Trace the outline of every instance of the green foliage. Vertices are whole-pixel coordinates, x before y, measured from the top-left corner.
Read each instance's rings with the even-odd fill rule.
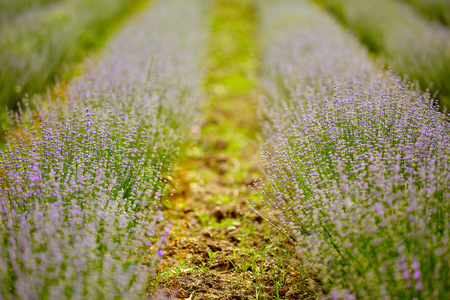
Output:
[[[407,76],[412,80],[418,81],[423,90],[430,88],[432,92],[437,91],[442,105],[450,108],[450,85],[448,79],[450,75],[450,33],[448,29],[424,19],[407,5],[400,2],[389,0],[367,0],[363,1],[357,0],[315,0],[330,11],[345,25],[350,28],[371,51],[380,55],[383,61],[397,72]]]
[[[21,14],[34,9],[40,9],[48,5],[59,2],[61,2],[64,0],[2,0],[0,3],[0,23],[12,21],[16,17],[21,15]]]
[[[446,0],[401,0],[408,3],[417,10],[424,16],[431,20],[435,20],[440,22],[446,25],[450,25],[450,1]]]

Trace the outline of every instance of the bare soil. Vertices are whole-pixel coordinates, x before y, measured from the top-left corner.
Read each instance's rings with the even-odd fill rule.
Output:
[[[148,287],[151,299],[166,298],[191,300],[210,299],[316,299],[313,286],[315,281],[313,273],[303,274],[298,271],[295,247],[260,217],[249,210],[246,202],[253,202],[256,198],[249,186],[262,177],[259,159],[259,150],[261,131],[256,110],[258,106],[255,90],[255,82],[258,71],[258,56],[256,42],[256,12],[253,0],[215,0],[211,10],[210,54],[208,60],[208,75],[205,81],[205,89],[210,99],[204,109],[204,123],[195,125],[191,131],[199,137],[188,147],[185,154],[176,166],[171,183],[173,187],[171,200],[166,205],[165,215],[174,222],[172,237],[167,246],[165,259],[154,281]]]
[[[259,216],[249,211],[246,202],[253,198],[249,187],[255,179],[261,177],[258,166],[258,148],[256,140],[248,143],[252,146],[240,150],[239,157],[233,156],[234,152],[227,151],[229,142],[214,134],[202,134],[197,142],[187,151],[188,155],[175,171],[173,185],[177,187],[171,202],[167,204],[166,215],[174,220],[173,238],[166,249],[166,256],[159,274],[159,285],[150,285],[149,290],[156,290],[153,295],[163,295],[176,299],[315,299],[314,289],[309,287],[314,275],[303,276],[293,264],[289,255],[294,255],[294,246],[277,234],[276,229],[270,226]],[[222,116],[228,120],[228,110],[219,107],[213,110],[215,117],[203,124],[203,128],[220,125]],[[258,123],[242,113],[244,120],[239,117],[238,127],[253,126]]]

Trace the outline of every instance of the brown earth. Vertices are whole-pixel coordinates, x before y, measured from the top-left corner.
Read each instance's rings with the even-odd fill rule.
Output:
[[[263,176],[260,171],[259,153],[261,136],[260,122],[256,110],[258,105],[255,90],[258,67],[258,54],[256,42],[256,12],[253,0],[215,0],[211,10],[211,32],[209,49],[208,70],[205,86],[209,101],[204,108],[204,123],[193,126],[191,133],[198,136],[193,143],[189,145],[183,158],[176,166],[171,181],[173,197],[166,205],[165,215],[174,222],[172,237],[167,246],[165,259],[154,281],[149,285],[150,299],[166,298],[193,300],[208,299],[316,299],[313,273],[303,274],[299,272],[294,246],[259,216],[250,211],[246,202],[258,201],[249,186]]]
[[[247,147],[229,152],[229,141],[221,137],[229,135],[208,134],[203,133],[198,141],[188,149],[185,159],[175,170],[173,184],[175,190],[171,202],[167,204],[166,215],[174,220],[173,237],[166,250],[166,256],[158,275],[159,284],[152,284],[148,289],[155,291],[153,295],[163,295],[177,299],[316,299],[312,285],[313,275],[302,276],[289,256],[295,255],[293,245],[276,233],[276,229],[270,226],[260,217],[249,210],[246,203],[254,198],[249,187],[256,179],[261,177],[258,166],[258,148],[256,140],[246,141]],[[214,118],[209,118],[202,128],[201,132],[216,131],[209,128],[230,120],[230,110],[220,105],[212,109]],[[241,130],[246,128],[256,133],[253,127],[259,123],[244,113],[233,117]]]

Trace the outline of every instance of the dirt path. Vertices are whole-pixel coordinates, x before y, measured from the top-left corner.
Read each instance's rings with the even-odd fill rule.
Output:
[[[313,298],[313,293],[308,290],[307,283],[289,263],[289,253],[283,240],[273,241],[274,229],[267,226],[259,216],[249,213],[244,202],[253,200],[249,186],[261,176],[257,165],[260,132],[255,88],[258,68],[258,52],[256,40],[257,28],[257,18],[252,0],[217,0],[212,7],[210,18],[211,29],[209,49],[208,74],[205,85],[210,100],[205,108],[204,123],[192,132],[200,131],[198,141],[189,146],[182,161],[178,163],[174,173],[174,195],[166,213],[174,222],[174,237],[166,251],[166,258],[157,278],[159,283],[149,286],[149,290],[157,290],[156,294],[162,294],[180,299],[290,299]]]

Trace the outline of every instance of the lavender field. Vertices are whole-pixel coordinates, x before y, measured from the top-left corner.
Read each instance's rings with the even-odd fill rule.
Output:
[[[445,299],[448,295],[449,222],[449,173],[450,141],[448,117],[432,106],[430,98],[396,76],[378,70],[361,47],[328,16],[309,4],[296,1],[264,6],[263,13],[273,16],[276,11],[279,19],[266,17],[265,31],[274,34],[264,56],[266,73],[262,103],[269,120],[265,128],[269,141],[262,155],[270,182],[263,188],[267,203],[268,217],[286,234],[295,240],[304,268],[311,267],[317,269],[327,288],[331,289],[330,296],[349,298]],[[293,20],[302,20],[302,24],[295,24]]]
[[[243,0],[115,0],[105,6],[104,0],[3,1],[0,6],[0,48],[0,61],[4,61],[0,77],[1,128],[0,168],[0,299],[450,299],[450,120],[449,113],[450,37],[445,3],[391,0],[375,1]],[[95,47],[87,45],[98,38],[108,41]]]
[[[141,299],[149,275],[153,274],[162,257],[163,245],[170,229],[170,221],[162,215],[160,202],[165,190],[164,176],[171,168],[172,161],[183,141],[187,125],[193,122],[201,102],[198,95],[201,72],[199,60],[203,51],[204,29],[200,21],[200,2],[165,1],[155,4],[136,21],[117,35],[106,48],[100,62],[89,62],[85,74],[68,85],[65,98],[54,100],[39,96],[34,97],[15,120],[18,133],[12,135],[2,153],[1,168],[2,177],[1,206],[1,296],[7,299]],[[166,18],[180,20],[167,26]],[[29,110],[31,104],[35,109]]]

